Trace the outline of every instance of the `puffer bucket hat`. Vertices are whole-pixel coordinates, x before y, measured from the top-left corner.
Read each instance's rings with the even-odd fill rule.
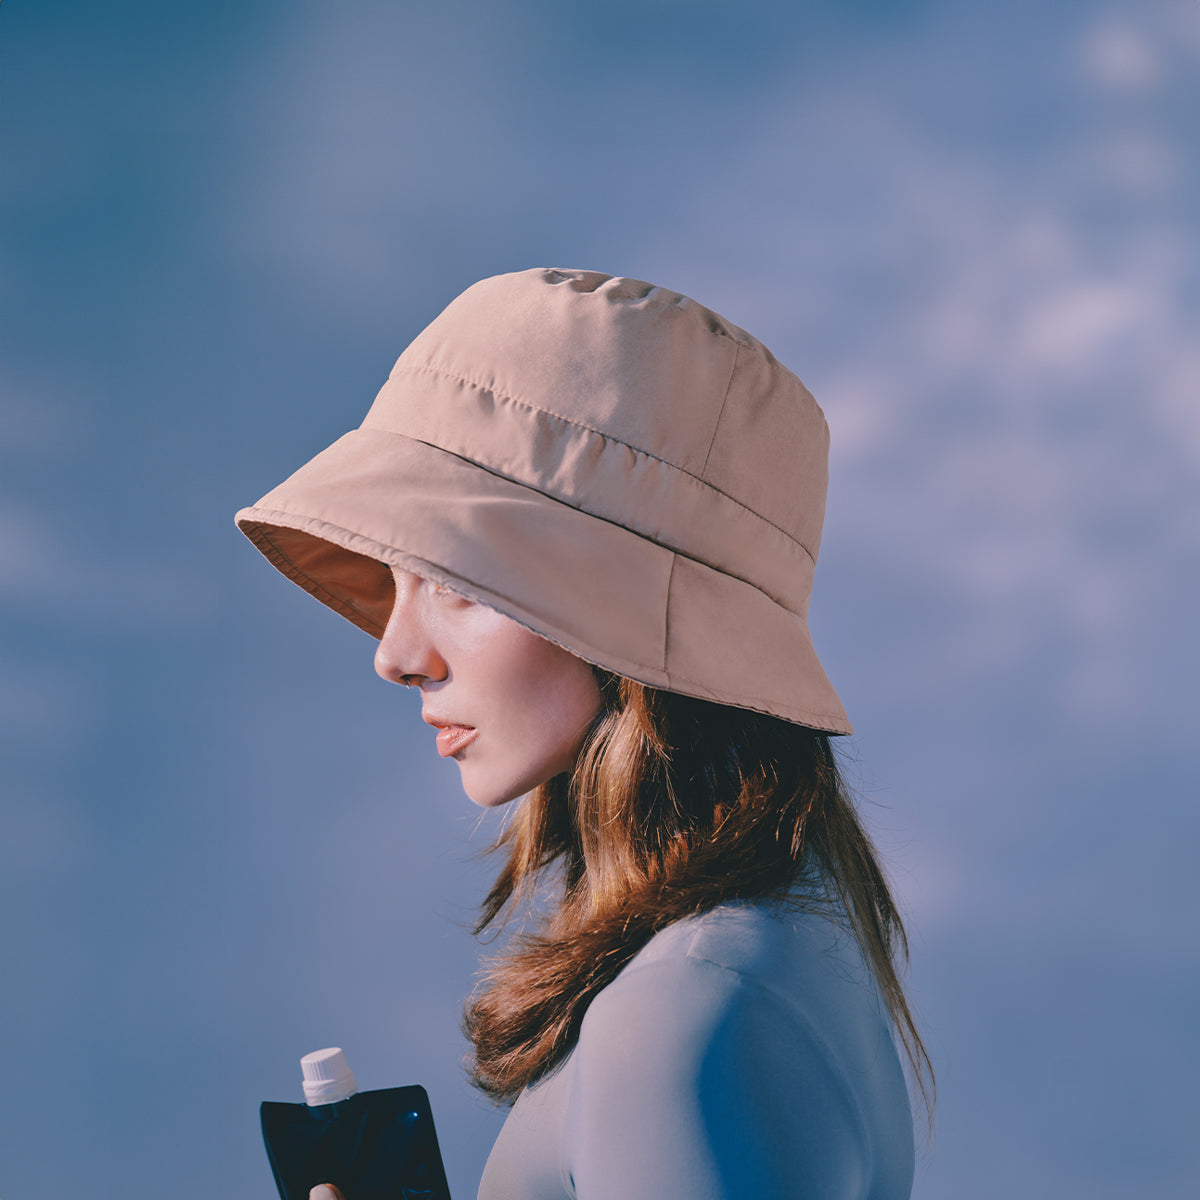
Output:
[[[823,414],[804,385],[751,335],[685,296],[637,280],[578,270],[536,269],[484,279],[461,294],[403,351],[364,420],[236,518],[238,526],[273,564],[311,594],[376,638],[383,633],[394,595],[388,563],[409,569],[491,607],[597,666],[652,686],[767,713],[829,733],[851,733],[848,718],[814,651],[807,616],[827,489],[828,430]]]

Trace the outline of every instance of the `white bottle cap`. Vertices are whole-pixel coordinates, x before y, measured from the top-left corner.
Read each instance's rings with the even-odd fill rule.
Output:
[[[341,1048],[333,1047],[312,1052],[301,1058],[301,1065],[305,1102],[310,1106],[329,1104],[343,1100],[357,1092],[357,1084]]]

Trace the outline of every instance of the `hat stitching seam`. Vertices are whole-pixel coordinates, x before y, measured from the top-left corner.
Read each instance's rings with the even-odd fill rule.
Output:
[[[671,599],[674,575],[679,555],[677,551],[673,551],[671,561],[665,593],[663,624],[664,629],[662,670],[668,681],[668,690],[670,689],[672,681],[671,673],[668,667],[670,639],[670,621]]]
[[[732,383],[741,349],[740,345],[735,343],[734,355],[718,415],[713,427],[701,472],[702,480],[707,468],[731,390]]]
[[[766,524],[803,551],[812,562],[816,564],[816,555],[802,542],[778,524],[702,477],[662,457],[591,426],[490,386],[464,375],[428,364],[416,366],[407,366],[398,369],[415,373],[431,373],[463,384],[535,413],[545,415],[592,434],[614,445],[619,446],[660,464],[708,488],[738,508]],[[400,432],[395,430],[383,430],[394,434]],[[714,427],[713,441],[715,441],[716,427]],[[722,414],[726,404],[722,401]],[[727,384],[726,399],[730,388]],[[457,455],[469,461],[465,455]],[[713,446],[710,442],[709,455]],[[365,419],[362,427],[367,427]],[[395,368],[389,381],[396,372]]]

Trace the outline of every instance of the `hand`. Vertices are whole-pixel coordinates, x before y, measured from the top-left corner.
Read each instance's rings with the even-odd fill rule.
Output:
[[[329,1184],[320,1184],[311,1189],[309,1196],[309,1200],[345,1200],[341,1192],[336,1186]]]

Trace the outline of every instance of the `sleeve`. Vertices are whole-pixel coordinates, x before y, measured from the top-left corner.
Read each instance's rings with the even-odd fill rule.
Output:
[[[867,1194],[871,1174],[867,1142],[852,1092],[829,1049],[793,1006],[745,976],[703,959],[683,958],[651,963],[622,977],[597,997],[586,1015],[577,1049],[577,1069],[565,1129],[569,1172],[577,1200],[845,1200]]]

